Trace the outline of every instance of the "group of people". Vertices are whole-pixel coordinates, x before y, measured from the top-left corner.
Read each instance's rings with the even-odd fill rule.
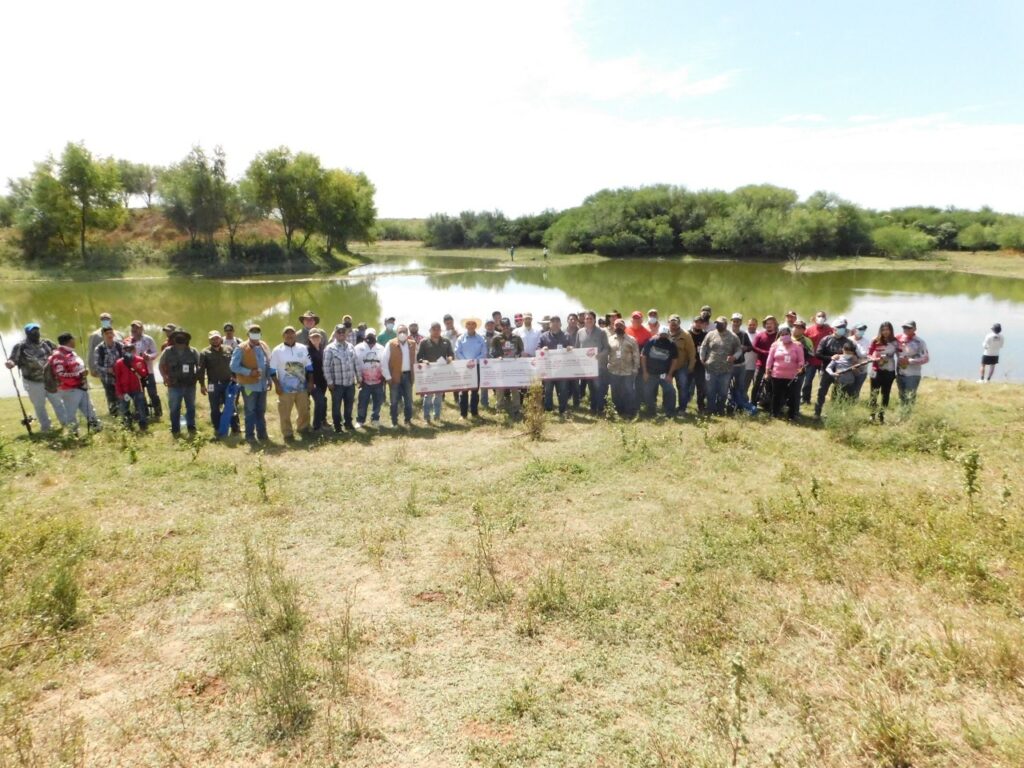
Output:
[[[598,314],[589,310],[535,320],[529,311],[508,316],[496,310],[486,322],[466,317],[458,329],[451,314],[431,324],[423,336],[417,323],[399,324],[389,316],[380,332],[345,315],[328,334],[316,312],[308,311],[281,332],[281,341],[271,348],[259,324],[250,324],[239,338],[231,322],[207,334],[207,347],[197,350],[187,329],[170,322],[159,345],[136,319],[125,333],[116,330],[110,313],[104,313],[80,354],[77,340],[69,331],[59,335],[56,344],[44,338],[37,322],[25,325],[25,339],[13,347],[7,367],[17,367],[43,432],[52,428],[47,403],[65,429],[77,432],[80,415],[93,430],[102,427],[89,395],[90,378],[101,383],[108,413],[144,430],[165,413],[156,372],[165,389],[171,433],[196,433],[196,389],[209,399],[210,419],[216,431],[222,424],[249,440],[267,441],[268,392],[275,391],[281,433],[286,441],[309,431],[378,428],[386,401],[391,427],[413,423],[416,364],[533,356],[543,349],[595,348],[599,374],[596,378],[543,381],[543,407],[564,414],[586,403],[591,414],[603,413],[609,394],[612,407],[623,417],[685,415],[692,400],[698,413],[713,415],[768,410],[773,416],[799,419],[801,405],[813,405],[814,418],[820,418],[830,394],[855,400],[869,380],[872,419],[883,422],[894,383],[903,403],[913,403],[929,353],[914,321],[903,322],[900,334],[889,321],[869,335],[867,325],[817,312],[809,323],[791,309],[783,317],[746,318],[740,313],[712,318],[711,306],[704,306],[686,327],[676,313],[663,322],[658,311]],[[519,388],[490,391],[477,388],[451,393],[463,419],[479,416],[481,407],[506,409],[514,418],[520,415],[523,393]],[[422,396],[422,416],[427,425],[441,421],[444,392]],[[985,362],[992,367],[994,342],[987,338]],[[240,394],[242,420],[235,411],[235,393]]]

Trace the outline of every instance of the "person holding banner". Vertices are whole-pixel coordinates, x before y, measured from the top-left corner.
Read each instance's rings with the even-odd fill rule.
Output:
[[[557,391],[559,416],[564,416],[568,406],[569,392],[569,379],[544,379],[543,384],[543,399],[544,409],[549,412],[553,410],[553,393]],[[561,328],[561,320],[559,316],[555,315],[549,318],[549,329],[541,334],[538,344],[538,349],[555,350],[571,349],[571,343],[569,337]]]
[[[524,343],[521,337],[513,334],[513,328],[509,318],[502,318],[501,333],[494,338],[491,347],[491,357],[504,359],[519,358],[524,355]],[[505,389],[497,389],[498,407],[506,408],[513,417],[519,417],[521,406],[521,396],[519,388]]]
[[[582,314],[584,326],[577,333],[574,346],[578,348],[596,348],[598,356],[599,374],[598,378],[581,380],[581,386],[589,387],[590,399],[590,413],[594,415],[602,414],[604,410],[607,387],[607,372],[609,345],[608,340],[608,335],[602,328],[598,327],[596,313],[592,311],[588,311]]]
[[[479,321],[475,318],[465,318],[462,323],[466,330],[458,339],[455,346],[455,359],[481,361],[487,356],[487,343],[484,337],[477,332]],[[465,419],[469,413],[474,417],[479,417],[479,387],[471,390],[461,390],[458,394],[461,417]]]
[[[454,360],[454,352],[451,343],[448,338],[442,336],[441,324],[435,321],[430,326],[429,336],[418,345],[416,355],[416,361],[429,364],[434,364],[439,362],[446,363]],[[433,421],[440,423],[444,392],[434,392],[423,394],[423,402],[424,420],[429,425]]]

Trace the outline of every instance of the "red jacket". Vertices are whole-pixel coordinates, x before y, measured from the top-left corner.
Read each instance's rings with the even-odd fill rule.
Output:
[[[149,375],[147,364],[141,356],[135,355],[132,360],[131,367],[125,362],[123,357],[117,360],[113,366],[115,393],[118,399],[129,393],[142,392],[143,386],[140,377],[143,379]]]
[[[59,383],[59,390],[70,390],[80,388],[86,376],[86,367],[83,361],[72,348],[61,346],[50,356],[48,363]]]

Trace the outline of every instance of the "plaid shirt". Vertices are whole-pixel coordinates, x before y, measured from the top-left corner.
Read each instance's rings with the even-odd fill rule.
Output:
[[[347,342],[340,342],[333,340],[325,349],[323,356],[323,372],[329,386],[341,385],[346,386],[355,384],[357,360],[352,345]]]

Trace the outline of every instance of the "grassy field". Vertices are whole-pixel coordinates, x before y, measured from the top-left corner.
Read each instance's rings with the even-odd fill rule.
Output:
[[[914,413],[893,413],[884,427],[871,426],[863,407],[829,413],[824,427],[744,419],[624,422],[579,416],[546,422],[537,442],[493,414],[470,428],[447,407],[445,425],[309,441],[285,448],[271,418],[272,445],[256,454],[243,443],[174,442],[163,428],[137,438],[111,426],[93,438],[31,442],[18,432],[16,400],[0,400],[0,766],[929,766],[1019,766],[1024,764],[1024,492],[1024,386],[928,381]]]
[[[995,251],[967,252],[941,251],[931,254],[927,259],[913,260],[892,260],[874,256],[858,257],[854,259],[809,259],[801,262],[799,269],[803,272],[823,272],[853,269],[873,269],[903,271],[908,270],[943,271],[1013,278],[1024,278],[1024,253],[1012,251]],[[794,264],[787,264],[786,268],[792,271],[796,268]]]

